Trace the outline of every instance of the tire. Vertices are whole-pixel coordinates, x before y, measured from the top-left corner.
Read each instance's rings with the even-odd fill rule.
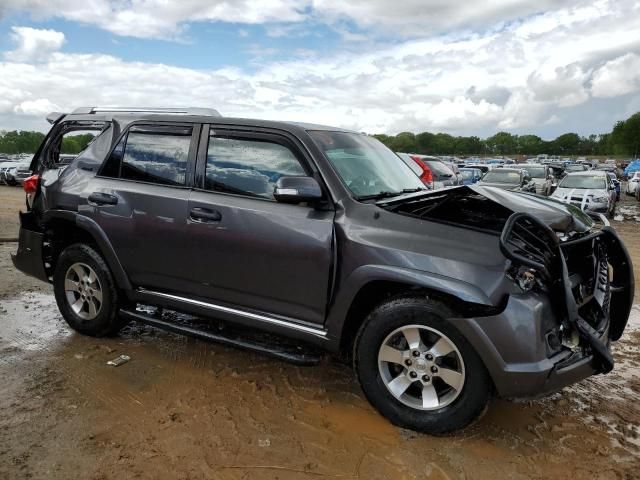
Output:
[[[380,305],[371,312],[360,327],[354,346],[354,367],[363,392],[372,405],[395,425],[429,434],[442,434],[464,428],[479,418],[485,412],[492,393],[492,382],[483,363],[471,345],[446,319],[452,317],[452,311],[441,301],[426,297],[406,296],[392,299]],[[416,352],[407,350],[408,338],[416,338],[413,333],[407,337],[404,332],[409,332],[413,329],[420,331],[418,337],[421,341],[419,358],[412,355]],[[454,347],[446,356],[438,356],[438,349],[444,354],[450,347]],[[401,363],[397,363],[397,350],[401,350]],[[407,355],[412,362],[411,368],[405,365]],[[435,347],[441,339],[445,341],[444,347]],[[392,357],[395,361],[387,362],[381,359]],[[429,360],[429,352],[437,354]],[[401,392],[405,391],[399,396],[391,391]],[[393,353],[390,357],[382,351]],[[442,380],[446,376],[450,384]],[[416,378],[408,377],[416,373]],[[393,348],[394,352],[386,349]]]
[[[83,334],[96,337],[114,335],[128,323],[119,317],[120,295],[112,275],[102,256],[91,247],[85,244],[73,244],[63,250],[58,259],[53,278],[54,292],[57,304],[62,315],[71,328]]]

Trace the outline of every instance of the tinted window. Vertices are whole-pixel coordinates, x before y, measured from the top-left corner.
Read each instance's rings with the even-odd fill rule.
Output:
[[[186,184],[186,174],[189,148],[191,140],[191,129],[185,129],[184,133],[161,133],[130,131],[127,136],[120,172],[120,178],[147,182],[181,186]]]
[[[435,160],[430,160],[422,159],[437,176],[453,177],[454,173],[447,165],[439,161]]]
[[[608,183],[604,176],[596,175],[572,175],[570,174],[561,181],[558,188],[594,189],[606,189]]]
[[[519,171],[512,171],[496,169],[489,172],[483,177],[483,181],[488,182],[500,183],[511,184],[519,184],[521,179]]]
[[[460,172],[462,176],[465,180],[468,180],[473,179],[474,176],[472,171],[471,170],[467,170],[461,169]]]
[[[274,142],[252,139],[227,138],[218,136],[210,136],[205,174],[205,188],[222,192],[235,193],[272,199],[276,181],[283,176],[304,176],[305,172],[295,155],[289,148]]]
[[[545,172],[545,168],[541,166],[531,166],[527,165],[521,167],[526,170],[532,178],[546,178]]]

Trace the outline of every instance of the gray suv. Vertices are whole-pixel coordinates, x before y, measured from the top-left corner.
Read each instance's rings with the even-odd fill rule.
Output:
[[[50,114],[52,127],[30,166],[35,175],[25,181],[30,209],[21,215],[20,242],[13,260],[18,269],[52,284],[59,309],[70,326],[85,335],[100,336],[116,334],[129,320],[258,351],[301,364],[317,363],[321,350],[349,357],[368,401],[396,425],[430,433],[440,433],[462,428],[479,417],[493,394],[505,397],[532,397],[557,390],[596,373],[606,373],[614,367],[609,345],[621,337],[629,316],[634,289],[631,261],[623,244],[613,228],[596,226],[589,216],[572,206],[533,195],[487,187],[463,186],[431,192],[399,157],[371,136],[336,128],[306,124],[221,117],[217,112],[198,109],[155,111],[83,108],[68,114]],[[96,137],[86,150],[62,168],[59,151],[62,137],[71,131],[97,129]],[[156,314],[150,306],[215,319],[232,329],[209,329],[201,322],[184,322],[182,316]]]

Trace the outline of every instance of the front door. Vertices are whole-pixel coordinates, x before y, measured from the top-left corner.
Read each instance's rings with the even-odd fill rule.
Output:
[[[199,187],[193,190],[189,198],[187,230],[190,259],[188,268],[194,294],[215,301],[308,322],[321,324],[324,320],[329,286],[333,265],[333,210],[315,208],[308,205],[289,205],[276,202],[273,197],[274,184],[280,176],[305,175],[311,173],[308,160],[292,140],[282,135],[225,130],[209,131],[205,126],[200,144],[196,182]]]

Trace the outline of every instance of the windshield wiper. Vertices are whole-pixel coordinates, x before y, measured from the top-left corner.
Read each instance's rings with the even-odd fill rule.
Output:
[[[413,193],[426,190],[427,189],[419,187],[417,188],[407,188],[402,190],[398,192],[382,191],[375,194],[365,195],[361,196],[357,196],[356,199],[360,201],[369,200],[375,199],[375,200],[387,198],[394,197],[402,195],[406,193]]]

